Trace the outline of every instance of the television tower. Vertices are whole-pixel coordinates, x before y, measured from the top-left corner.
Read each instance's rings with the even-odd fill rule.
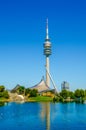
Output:
[[[49,57],[51,54],[51,43],[49,38],[48,29],[48,20],[47,18],[46,25],[46,36],[44,44],[44,54],[46,57],[46,83],[48,86],[49,88],[50,86],[50,78],[48,72],[49,74]]]

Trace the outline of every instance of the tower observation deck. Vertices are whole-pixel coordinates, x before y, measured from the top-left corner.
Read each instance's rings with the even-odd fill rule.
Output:
[[[46,70],[47,68],[46,75],[46,83],[48,86],[49,88],[50,86],[50,79],[48,74],[49,70],[50,63],[49,62],[49,57],[51,54],[51,43],[49,38],[48,29],[48,20],[47,18],[46,25],[46,36],[44,44],[44,54],[46,57]],[[48,71],[48,72],[47,73],[47,71]]]

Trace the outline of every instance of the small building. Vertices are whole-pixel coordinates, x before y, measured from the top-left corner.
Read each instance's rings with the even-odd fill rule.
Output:
[[[61,90],[69,90],[69,83],[65,81],[63,81],[61,85]]]

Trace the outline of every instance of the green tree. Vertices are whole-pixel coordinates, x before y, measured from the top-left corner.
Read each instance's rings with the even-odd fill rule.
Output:
[[[86,89],[85,91],[85,98],[86,96]]]
[[[8,99],[9,97],[8,91],[7,90],[3,92],[3,97]]]
[[[20,86],[17,91],[19,95],[20,94],[24,94],[25,87],[24,86]]]
[[[8,91],[6,90],[2,91],[4,92],[0,92],[0,97],[7,98],[8,100],[9,96]]]
[[[53,98],[53,102],[59,102],[59,98],[60,97],[56,96]]]
[[[64,100],[62,96],[60,96],[59,99],[60,102],[64,102]]]
[[[82,98],[85,97],[85,91],[82,89],[80,89],[80,95]]]
[[[78,89],[76,90],[75,91],[75,96],[76,98],[80,98],[80,90]]]
[[[38,90],[36,89],[32,89],[30,92],[30,97],[36,97],[38,93]]]
[[[0,87],[0,92],[2,92],[6,89],[5,88],[2,84]]]
[[[30,94],[31,90],[30,88],[26,88],[25,91],[25,95],[26,95]]]
[[[73,92],[71,91],[69,92],[69,96],[71,99],[75,99],[75,96]]]
[[[69,91],[65,90],[62,90],[60,94],[60,96],[61,96],[65,99],[69,97]]]
[[[81,89],[77,89],[76,91],[75,89],[75,97],[78,98],[82,97],[82,99],[85,95],[85,91]]]
[[[3,97],[3,92],[0,92],[0,97]]]

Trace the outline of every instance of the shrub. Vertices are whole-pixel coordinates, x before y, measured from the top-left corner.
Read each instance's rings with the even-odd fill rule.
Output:
[[[30,92],[30,97],[36,97],[38,93],[38,90],[34,89],[33,88]]]

